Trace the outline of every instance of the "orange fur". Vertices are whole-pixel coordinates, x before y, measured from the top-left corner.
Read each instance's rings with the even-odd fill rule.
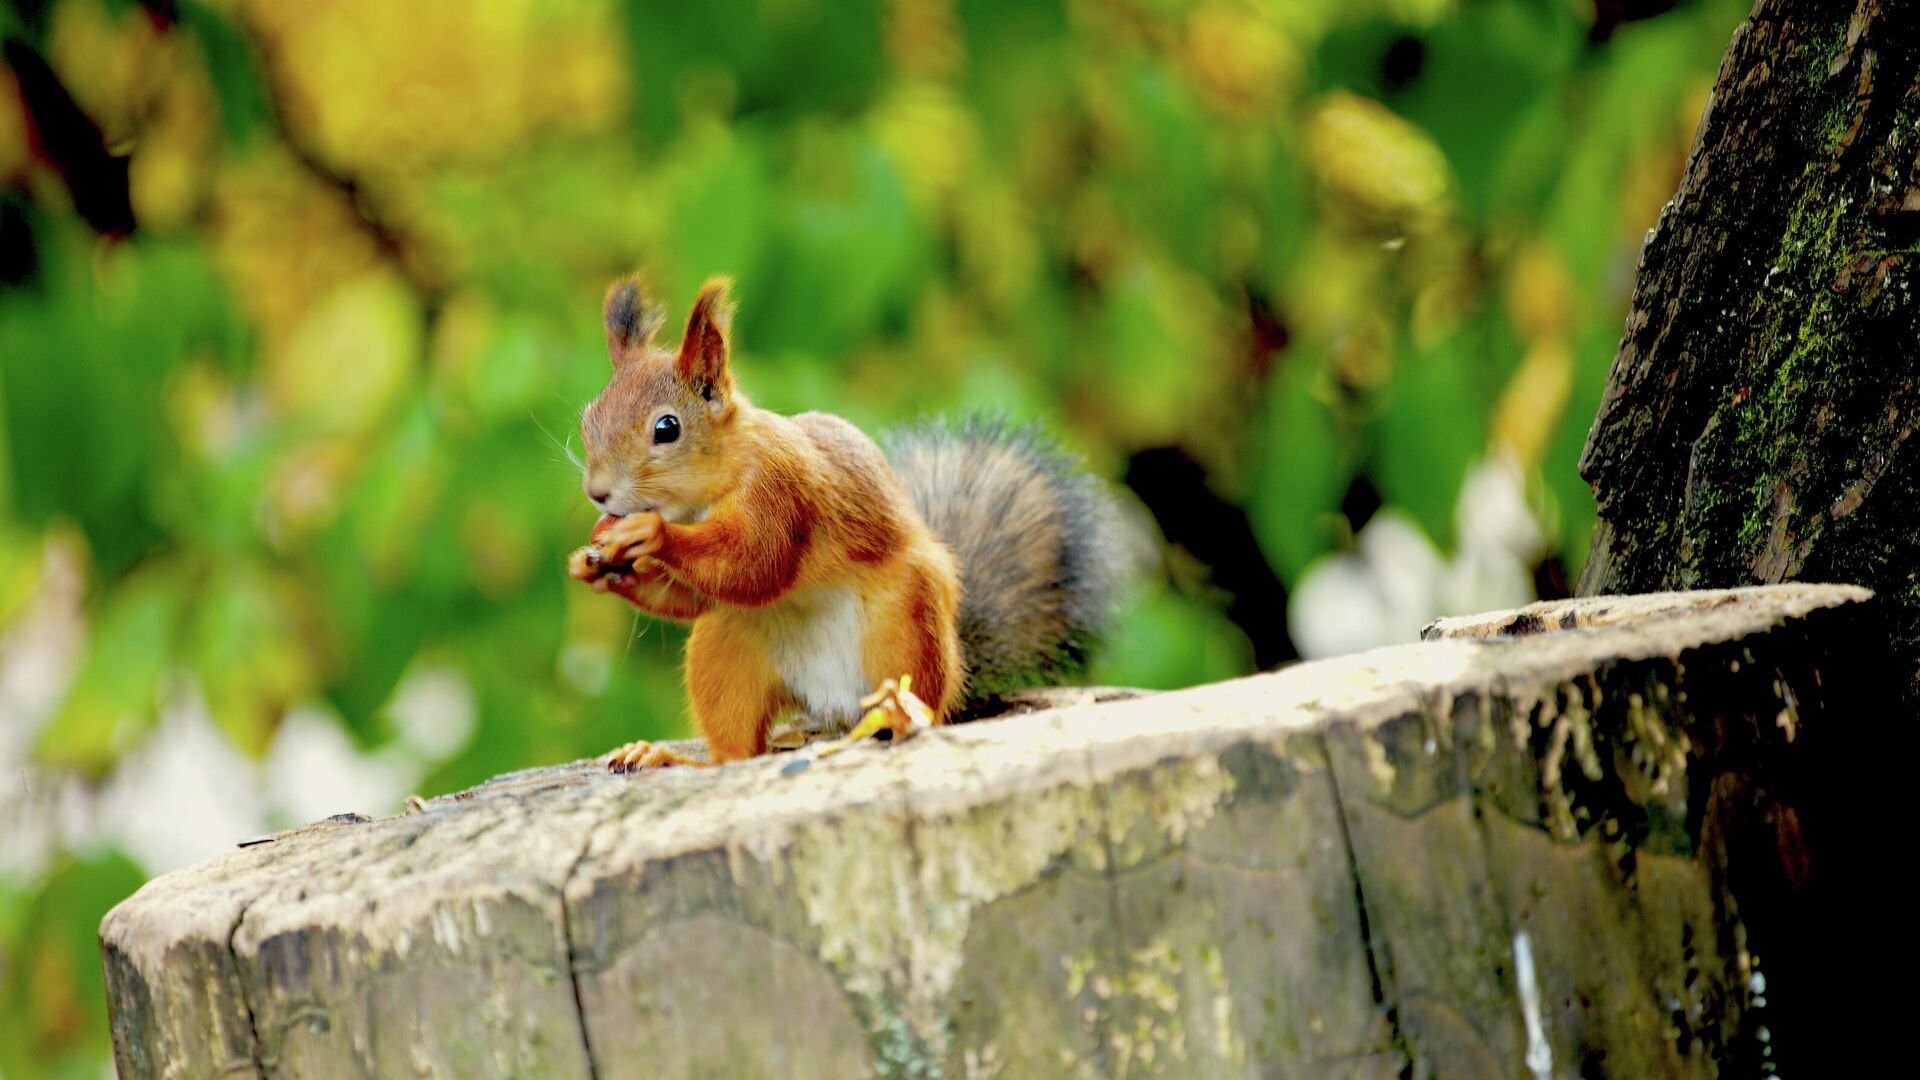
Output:
[[[689,699],[712,760],[722,762],[766,753],[768,728],[788,700],[751,626],[722,617],[697,619],[687,647],[686,677]]]
[[[886,594],[875,589],[874,604],[891,613],[889,618],[872,623],[862,646],[866,676],[876,687],[885,679],[910,674],[914,692],[931,707],[936,723],[944,723],[960,701],[963,681],[959,642],[954,628],[959,589],[945,588],[938,575],[910,565]]]
[[[619,282],[607,297],[613,379],[583,416],[588,488],[612,493],[604,505],[622,518],[607,528],[600,545],[613,565],[636,559],[648,569],[607,587],[652,614],[694,620],[686,661],[686,680],[695,720],[716,762],[765,753],[768,728],[783,710],[796,706],[822,709],[841,721],[855,718],[858,694],[905,673],[941,723],[960,703],[965,679],[955,621],[961,587],[954,557],[923,520],[875,444],[845,420],[816,412],[789,418],[754,407],[736,388],[728,368],[726,284],[715,281],[702,290],[677,350],[654,349],[647,327],[658,322],[634,285]],[[791,627],[850,594],[861,628],[856,641],[801,630],[797,647]],[[662,416],[673,416],[681,434],[664,445],[653,435]],[[852,658],[866,684],[846,694],[843,662]],[[813,682],[790,686],[790,673]]]

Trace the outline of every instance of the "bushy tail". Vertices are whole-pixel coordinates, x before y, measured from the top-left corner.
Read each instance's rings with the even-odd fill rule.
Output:
[[[955,424],[935,419],[895,431],[884,441],[888,457],[920,513],[957,556],[964,586],[957,619],[971,698],[1032,683],[1051,683],[1082,670],[1138,555],[1114,503],[1095,480],[1032,425],[1010,427],[1000,420],[974,417]]]

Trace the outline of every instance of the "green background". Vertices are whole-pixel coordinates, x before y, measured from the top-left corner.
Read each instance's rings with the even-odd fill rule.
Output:
[[[736,376],[764,407],[838,412],[871,431],[927,413],[984,408],[1035,419],[1116,483],[1148,460],[1190,462],[1215,501],[1244,512],[1253,555],[1222,555],[1218,537],[1176,544],[1131,602],[1094,679],[1167,688],[1253,671],[1256,635],[1284,650],[1277,597],[1235,583],[1270,573],[1289,588],[1384,506],[1449,555],[1462,545],[1455,502],[1476,461],[1511,461],[1542,536],[1525,569],[1547,595],[1579,572],[1594,508],[1574,469],[1617,342],[1641,237],[1674,187],[1722,50],[1745,4],[1564,0],[1063,0],[751,0],[623,5],[596,0],[259,2],[55,0],[10,6],[0,26],[78,105],[79,126],[45,111],[45,79],[0,67],[0,650],[23,669],[53,624],[77,628],[42,673],[49,692],[0,698],[0,733],[21,759],[1,801],[0,998],[0,1076],[97,1076],[107,1051],[95,925],[150,873],[86,808],[152,736],[169,702],[196,701],[242,763],[267,756],[291,709],[334,728],[368,761],[405,761],[423,794],[686,730],[677,664],[682,633],[569,583],[562,565],[594,520],[577,484],[578,411],[607,375],[597,304],[609,279],[640,267],[678,320],[706,275],[736,278]],[[461,686],[472,722],[445,745],[408,736],[396,695],[424,671]],[[130,231],[88,214],[115,171],[61,149],[77,130],[122,168]]]

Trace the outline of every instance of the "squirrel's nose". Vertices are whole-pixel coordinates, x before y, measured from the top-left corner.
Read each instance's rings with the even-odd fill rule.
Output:
[[[591,501],[597,504],[603,504],[611,495],[611,490],[605,487],[587,486],[586,493]]]

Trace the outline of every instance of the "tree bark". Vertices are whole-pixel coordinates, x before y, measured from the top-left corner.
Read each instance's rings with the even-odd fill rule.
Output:
[[[154,881],[109,914],[101,930],[121,1076],[655,1076],[1120,1077],[1746,1075],[1817,1057],[1837,1034],[1808,1025],[1835,951],[1808,928],[1808,899],[1828,880],[1826,840],[1853,827],[1834,790],[1861,775],[1833,766],[1876,730],[1858,708],[1884,686],[1883,632],[1863,589],[1786,586],[1715,594],[1569,602],[1436,625],[1430,641],[1183,692],[1058,708],[957,727],[822,759],[813,748],[720,767],[611,777],[591,762],[510,775],[399,817],[322,821]]]
[[[1730,43],[1679,189],[1648,235],[1625,333],[1580,466],[1599,503],[1599,522],[1579,589],[1583,595],[1802,580],[1857,582],[1875,589],[1886,605],[1890,632],[1909,681],[1920,673],[1920,467],[1909,439],[1920,419],[1920,301],[1913,289],[1920,205],[1920,6],[1888,0],[1761,0]],[[1920,680],[1904,687],[1910,703],[1920,702]]]

